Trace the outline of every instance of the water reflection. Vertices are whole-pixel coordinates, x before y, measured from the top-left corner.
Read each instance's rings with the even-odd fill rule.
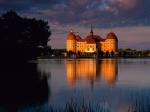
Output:
[[[84,79],[88,80],[90,83],[92,87],[95,81],[99,81],[100,79],[104,79],[107,83],[109,85],[114,85],[116,81],[118,72],[118,64],[117,60],[113,59],[101,60],[91,59],[87,59],[89,60],[66,60],[66,72],[68,84],[69,86],[73,86],[77,81]]]
[[[150,76],[149,74],[150,70],[149,68],[150,64],[150,60],[128,59],[117,59],[119,60],[111,59],[101,59],[103,60],[85,59],[80,60],[43,60],[39,61],[38,66],[38,70],[42,72],[42,74],[45,73],[49,74],[48,83],[48,85],[51,89],[51,94],[49,94],[48,105],[48,110],[52,110],[53,112],[58,111],[66,112],[70,112],[70,109],[75,111],[77,110],[82,111],[86,110],[90,112],[89,110],[96,112],[150,112],[150,83]],[[93,88],[91,92],[91,87],[95,87]]]
[[[18,63],[14,65],[11,63],[5,67],[1,70],[0,87],[0,109],[3,109],[7,111],[14,112],[21,108],[25,106],[25,107],[29,105],[31,106],[40,105],[44,102],[47,101],[48,95],[48,88],[47,79],[46,77],[42,77],[40,80],[39,75],[40,77],[41,73],[37,71],[37,65],[34,63]]]

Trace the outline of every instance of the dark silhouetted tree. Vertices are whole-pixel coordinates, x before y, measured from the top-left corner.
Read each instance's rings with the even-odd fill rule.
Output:
[[[99,54],[102,58],[105,53],[102,51],[99,51]]]
[[[16,109],[19,105],[33,103],[44,101],[47,99],[48,95],[48,87],[47,80],[46,78],[40,79],[39,79],[38,75],[42,74],[41,73],[37,71],[37,65],[34,63],[25,63],[29,60],[36,59],[39,53],[40,49],[46,47],[48,38],[49,37],[51,33],[49,29],[48,22],[42,21],[44,20],[39,20],[20,17],[16,12],[10,11],[0,16],[0,63],[1,67],[0,72],[0,91],[1,89],[0,98],[0,105],[4,105],[5,106],[12,111],[16,111],[11,108]]]
[[[111,51],[111,55],[113,58],[114,54],[114,51]]]
[[[106,51],[105,55],[107,56],[105,57],[109,57],[110,55],[109,51]]]
[[[24,61],[34,59],[40,54],[41,50],[39,50],[39,46],[42,46],[43,48],[47,46],[47,42],[49,37],[51,34],[50,30],[49,29],[48,22],[46,22],[42,20],[38,20],[34,18],[32,18],[32,19],[19,16],[16,12],[10,11],[5,13],[0,16],[0,45],[1,59],[3,59],[6,61],[5,59],[10,59],[10,58],[14,60],[16,59],[20,61]]]

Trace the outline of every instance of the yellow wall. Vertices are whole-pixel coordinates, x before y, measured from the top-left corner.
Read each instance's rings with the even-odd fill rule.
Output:
[[[71,51],[75,52],[76,48],[75,49],[76,45],[76,41],[74,40],[67,40],[67,51]]]
[[[85,51],[86,52],[96,52],[96,44],[86,44]]]
[[[101,46],[102,44],[101,49],[103,52],[109,51],[108,52],[114,51],[115,53],[117,50],[117,44],[118,44],[116,40],[114,39],[106,39],[105,42],[101,42]]]
[[[86,43],[84,42],[77,42],[76,46],[77,48],[77,53],[78,51],[81,52],[85,52],[85,47]]]

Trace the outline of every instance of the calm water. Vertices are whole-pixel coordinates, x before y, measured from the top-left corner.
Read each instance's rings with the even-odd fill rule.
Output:
[[[48,99],[41,103],[37,105],[31,105],[19,107],[17,110],[19,112],[47,112],[53,110],[55,111],[60,110],[62,111],[71,106],[76,109],[81,109],[84,107],[96,112],[150,112],[150,60],[148,59],[104,59],[100,60],[90,59],[80,59],[78,60],[39,60],[37,63],[37,70],[42,75],[38,76],[41,78],[45,75],[47,77],[48,89]]]

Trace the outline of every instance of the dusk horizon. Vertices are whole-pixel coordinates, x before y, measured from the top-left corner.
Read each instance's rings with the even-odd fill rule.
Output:
[[[107,34],[111,31],[115,32],[118,38],[119,42],[119,48],[123,48],[144,49],[150,49],[150,44],[149,46],[150,40],[149,36],[150,34],[150,15],[149,8],[150,1],[146,0],[140,1],[142,0],[131,0],[133,1],[127,0],[92,0],[94,1],[86,0],[81,0],[83,1],[77,0],[72,1],[70,0],[61,0],[57,1],[53,0],[43,0],[45,1],[39,0],[37,1],[33,0],[29,1],[29,0],[25,1],[13,0],[12,1],[2,0],[0,3],[0,13],[2,14],[9,10],[13,10],[17,12],[20,16],[41,19],[48,21],[51,29],[52,34],[50,37],[51,39],[50,44],[52,48],[66,48],[66,37],[71,28],[76,32],[78,32],[84,38],[89,34],[90,30],[90,26],[92,23],[94,30],[94,34],[98,34],[103,38],[105,38]]]

